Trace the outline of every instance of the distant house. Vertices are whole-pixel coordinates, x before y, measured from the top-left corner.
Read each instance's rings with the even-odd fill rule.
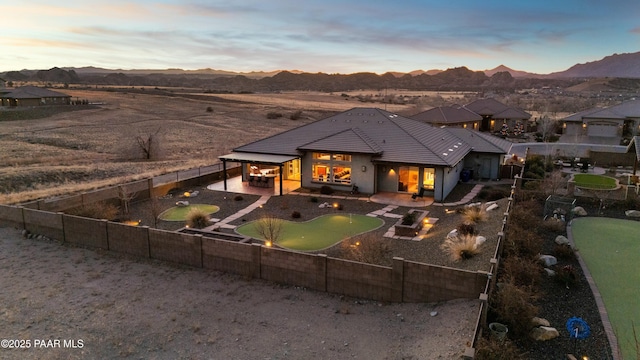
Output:
[[[463,107],[455,106],[447,106],[445,107],[438,107],[410,116],[410,118],[436,126],[469,128],[467,129],[479,130],[483,117]]]
[[[444,200],[461,178],[463,171],[474,172],[476,177],[499,178],[499,166],[510,149],[512,143],[503,139],[469,129],[459,128],[440,128],[375,108],[354,108],[342,113],[235,148],[232,153],[220,156],[225,168],[227,162],[242,162],[243,181],[255,181],[255,176],[279,174],[283,180],[296,180],[305,188],[319,188],[327,186],[336,190],[351,190],[353,185],[357,185],[361,193],[391,192],[412,194],[422,191],[436,201]]]
[[[71,96],[66,94],[34,86],[25,86],[13,89],[4,89],[0,94],[0,105],[13,107],[20,106],[62,105],[69,105],[71,102]]]
[[[591,138],[595,138],[597,142],[603,142],[609,139],[612,144],[618,144],[621,138],[625,137],[629,138],[640,134],[640,100],[632,100],[606,108],[594,108],[585,110],[571,115],[563,119],[563,135],[569,137],[573,136],[579,138],[586,137]]]
[[[492,98],[476,100],[462,107],[481,116],[482,120],[479,130],[485,132],[504,132],[502,133],[524,132],[528,131],[527,124],[532,115],[520,109],[514,107],[510,107]]]

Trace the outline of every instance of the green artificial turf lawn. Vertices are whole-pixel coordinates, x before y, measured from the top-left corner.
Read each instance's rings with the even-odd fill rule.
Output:
[[[637,303],[640,298],[640,271],[638,264],[640,253],[640,222],[628,220],[605,218],[581,218],[573,220],[571,228],[574,240],[578,249],[588,268],[602,296],[610,320],[618,338],[618,342],[624,359],[636,359],[632,325],[636,327],[636,332],[640,337],[640,308]]]
[[[381,219],[357,214],[332,214],[321,216],[309,221],[303,222],[295,222],[283,220],[281,238],[276,242],[278,246],[294,250],[307,251],[321,250],[329,247],[341,241],[346,238],[378,228],[384,223]],[[256,229],[256,220],[238,227],[236,231],[243,235],[265,240]]]
[[[616,189],[617,185],[616,179],[609,177],[600,175],[588,174],[574,174],[575,185],[579,187],[594,189]]]
[[[195,208],[199,209],[208,214],[216,213],[220,209],[217,205],[201,204],[191,204],[182,208],[177,206],[169,209],[163,212],[158,216],[160,220],[171,221],[183,221],[187,220],[187,216],[190,211]]]

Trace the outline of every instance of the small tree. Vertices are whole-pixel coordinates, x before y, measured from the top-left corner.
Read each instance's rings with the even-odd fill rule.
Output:
[[[280,239],[282,230],[282,220],[271,215],[267,215],[255,222],[255,228],[259,235],[265,239],[265,245],[270,246],[276,242]]]
[[[163,136],[162,129],[158,128],[155,132],[145,133],[139,133],[135,138],[137,148],[140,153],[145,160],[151,160],[159,158],[161,155],[161,145]]]
[[[119,186],[118,189],[118,197],[120,201],[122,208],[123,216],[128,216],[130,212],[129,206],[132,200],[136,198],[138,193],[134,192],[130,192],[123,186]]]

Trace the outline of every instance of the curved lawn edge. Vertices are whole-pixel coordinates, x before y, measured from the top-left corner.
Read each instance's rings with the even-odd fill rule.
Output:
[[[190,204],[190,205],[183,207],[174,206],[164,211],[158,215],[158,219],[165,221],[176,222],[183,221],[187,220],[186,216],[188,212],[195,208],[199,208],[204,207],[211,208],[208,210],[202,210],[210,215],[219,211],[220,207],[216,205],[206,204]],[[173,212],[177,212],[179,211],[185,211],[184,215],[180,218],[166,218],[167,214]],[[213,212],[209,210],[215,209]]]
[[[627,324],[621,324],[616,313],[618,309],[612,303],[612,295],[606,293],[609,291],[608,286],[611,281],[607,281],[603,278],[597,283],[593,276],[585,258],[594,258],[603,257],[608,258],[603,251],[596,251],[597,255],[589,254],[589,251],[581,250],[578,244],[582,242],[584,244],[583,239],[596,237],[600,234],[594,233],[594,228],[607,228],[601,225],[606,224],[609,226],[618,226],[622,224],[635,226],[635,234],[640,230],[640,223],[633,220],[606,218],[590,217],[576,218],[570,223],[567,229],[567,234],[570,241],[577,249],[576,255],[594,296],[606,334],[610,344],[614,359],[620,359],[620,354],[624,355],[626,352],[620,349],[625,347],[620,345],[618,334],[625,335],[625,331],[621,330],[632,325]],[[578,229],[584,224],[588,224],[589,230],[576,230],[575,226],[577,223]],[[609,237],[616,237],[616,234],[608,230],[603,231]],[[592,265],[592,270],[595,270],[596,278],[602,275],[598,273],[599,268]],[[612,316],[609,313],[613,314],[613,319],[616,324],[617,331],[615,330],[611,320]],[[608,246],[603,246],[610,250],[614,248],[607,240]],[[608,311],[605,303],[609,302],[610,309],[616,311]],[[576,242],[576,231],[580,239]],[[606,296],[607,300],[602,295],[602,288]],[[626,335],[633,333],[630,328]],[[634,349],[631,349],[631,354],[635,356]],[[630,339],[626,336],[624,340],[628,342]],[[628,318],[623,313],[622,318]],[[638,242],[640,247],[640,240],[636,240]],[[627,276],[626,281],[630,281]],[[612,264],[609,260],[608,265]],[[618,234],[617,238],[621,238]]]
[[[283,219],[279,219],[287,224],[295,227],[308,226],[327,217],[337,218],[337,219],[346,223],[329,224],[334,226],[327,226],[316,229],[305,227],[303,232],[299,229],[289,230],[289,235],[293,239],[286,239],[287,231],[283,229],[283,234],[280,240],[273,245],[289,250],[308,252],[313,252],[325,250],[330,248],[349,238],[378,229],[385,224],[384,220],[374,217],[358,214],[324,214],[309,220],[299,222]],[[352,220],[357,218],[363,220],[380,223],[376,226],[365,226],[357,232],[337,231],[338,225],[345,225],[351,215]],[[253,226],[259,219],[242,225],[236,228],[235,232],[242,235],[265,240],[255,232]],[[300,242],[299,238],[304,238],[306,235],[305,245],[317,241],[321,241],[321,246],[317,247],[299,246],[292,246],[287,243],[293,243]],[[329,241],[323,240],[322,236],[330,236],[334,240]],[[249,231],[242,232],[243,229],[250,229]],[[317,233],[308,234],[315,230]]]
[[[621,186],[618,179],[604,175],[594,174],[572,174],[570,181],[573,181],[576,187],[579,188],[589,190],[618,190]],[[605,187],[589,186],[591,184],[576,181],[576,177],[589,178],[601,178],[610,179],[612,180],[607,182],[614,183],[610,186]]]

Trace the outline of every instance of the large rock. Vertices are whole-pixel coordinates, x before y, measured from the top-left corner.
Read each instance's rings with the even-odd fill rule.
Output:
[[[549,327],[550,326],[550,322],[546,319],[538,317],[533,317],[531,323],[533,327],[536,327],[541,326],[545,326]]]
[[[635,218],[640,217],[640,211],[638,210],[628,210],[624,212],[627,217],[633,217]]]
[[[540,261],[544,263],[545,267],[550,267],[557,264],[557,258],[551,255],[540,255],[539,258]]]
[[[539,326],[541,327],[536,327],[531,330],[530,335],[531,338],[537,341],[547,341],[555,338],[559,336],[559,332],[556,328],[547,326]]]
[[[558,235],[555,239],[555,243],[559,245],[569,245],[569,241],[568,238],[562,235]]]
[[[492,211],[499,208],[498,204],[494,203],[492,204],[488,206],[487,205],[486,211]]]
[[[481,246],[485,241],[486,243],[486,237],[482,236],[476,236],[475,241],[475,247]]]
[[[587,216],[588,214],[586,210],[582,207],[578,206],[571,211],[576,215],[581,216]]]

